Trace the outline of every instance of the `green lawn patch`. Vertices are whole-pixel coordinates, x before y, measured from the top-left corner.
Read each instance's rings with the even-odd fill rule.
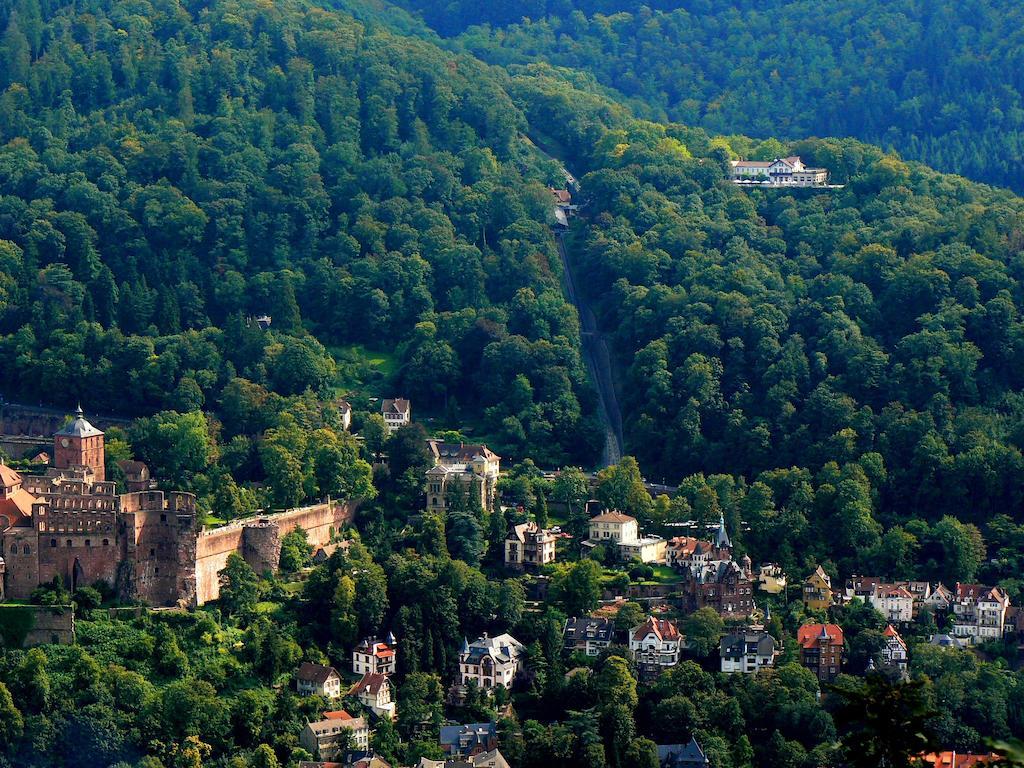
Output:
[[[363,394],[381,397],[392,396],[391,387],[396,376],[400,365],[397,355],[392,351],[372,349],[360,344],[327,347],[337,364],[338,370],[335,387],[339,396],[353,390],[358,390]]]
[[[660,583],[667,584],[677,583],[680,579],[679,573],[669,566],[665,565],[653,565],[654,572],[654,577],[653,581]]]

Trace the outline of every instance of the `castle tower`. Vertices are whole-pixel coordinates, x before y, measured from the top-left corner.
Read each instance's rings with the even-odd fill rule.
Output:
[[[720,517],[720,521],[716,536],[715,544],[718,549],[732,549],[731,541],[727,533],[724,518],[724,513]]]
[[[59,469],[66,469],[74,467],[90,467],[96,480],[101,481],[105,480],[104,471],[105,462],[104,433],[95,427],[86,420],[80,404],[74,420],[54,435],[54,466]]]

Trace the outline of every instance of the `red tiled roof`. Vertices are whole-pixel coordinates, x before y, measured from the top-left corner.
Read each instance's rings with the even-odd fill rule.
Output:
[[[956,585],[956,598],[963,599],[983,600],[987,599],[999,602],[1005,599],[1005,594],[1001,588],[975,584],[962,584],[958,582]]]
[[[4,464],[0,463],[0,483],[3,487],[8,488],[22,483],[22,479],[19,473]]]
[[[676,553],[685,555],[694,553],[699,549],[703,551],[712,548],[711,542],[704,541],[693,537],[680,536],[671,538],[668,542],[668,546],[673,549]]]
[[[905,642],[896,629],[889,623],[882,634],[886,637],[894,638],[904,649],[907,647]]]
[[[322,713],[325,720],[351,720],[356,719],[345,710],[337,710],[335,711],[329,711]]]
[[[680,634],[674,624],[670,621],[653,617],[649,617],[646,622],[636,629],[633,633],[633,639],[640,642],[644,637],[653,632],[660,640],[676,640],[680,638]]]
[[[829,639],[831,645],[842,645],[844,641],[844,637],[842,629],[838,625],[832,624],[818,624],[807,624],[800,627],[797,634],[797,640],[800,645],[805,648],[814,648],[819,642],[823,628]]]
[[[913,599],[913,595],[908,590],[901,586],[878,584],[876,588],[877,595],[884,598],[902,598]]]
[[[6,499],[0,499],[0,531],[10,527],[26,527],[31,525],[31,514],[32,506],[36,501],[35,497],[23,489],[19,489]]]
[[[994,753],[983,754],[961,753],[954,751],[945,751],[947,752],[934,753],[922,755],[921,759],[925,765],[934,768],[971,768],[975,766],[1001,761],[1002,757]]]
[[[394,656],[394,650],[384,642],[378,642],[369,646],[364,643],[356,648],[356,652],[375,656],[377,658],[389,658]]]

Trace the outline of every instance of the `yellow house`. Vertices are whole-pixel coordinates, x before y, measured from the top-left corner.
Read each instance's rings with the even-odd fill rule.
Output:
[[[809,610],[827,610],[832,604],[832,591],[830,578],[819,565],[811,575],[803,583],[803,600],[805,607]]]

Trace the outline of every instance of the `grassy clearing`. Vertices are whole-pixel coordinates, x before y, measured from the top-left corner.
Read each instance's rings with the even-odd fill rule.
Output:
[[[390,395],[390,388],[399,370],[399,360],[394,351],[367,348],[363,345],[355,344],[351,345],[328,347],[329,351],[337,362],[338,372],[335,386],[339,395],[355,390],[367,395],[386,396]]]

